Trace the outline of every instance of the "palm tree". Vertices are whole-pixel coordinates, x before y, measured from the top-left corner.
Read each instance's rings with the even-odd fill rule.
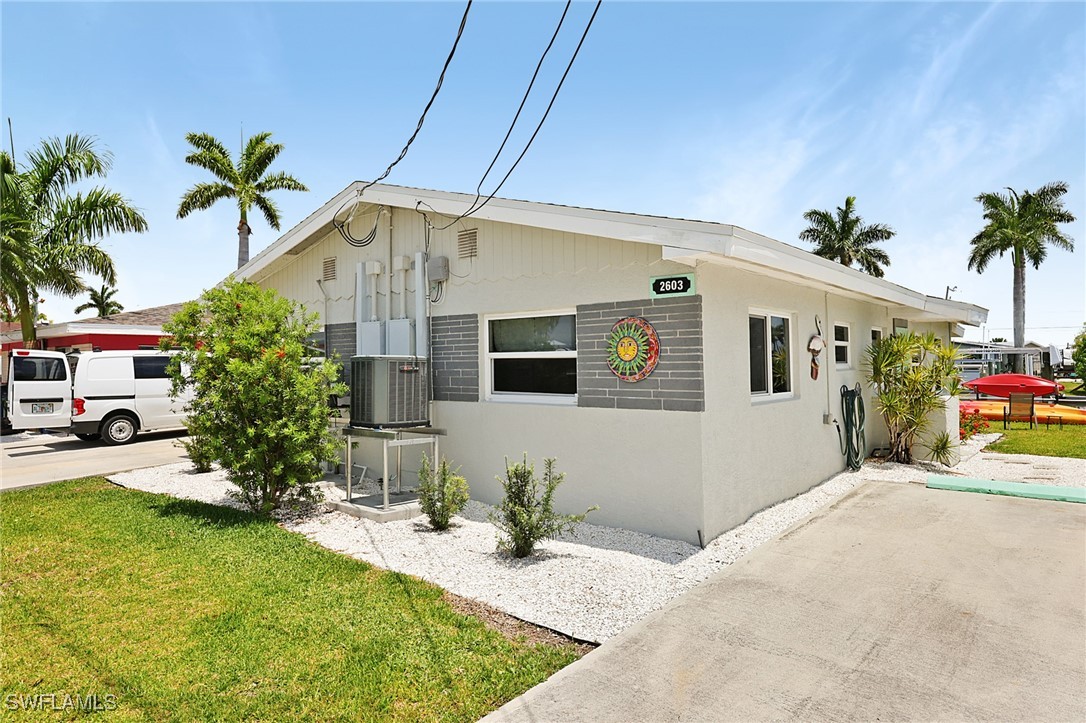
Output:
[[[74,313],[79,314],[92,309],[96,310],[99,318],[106,317],[124,310],[123,306],[113,298],[117,293],[117,289],[104,283],[99,290],[89,289],[89,294],[90,300],[82,304],[75,309]]]
[[[992,259],[1010,251],[1013,269],[1013,334],[1015,347],[1022,347],[1025,342],[1025,273],[1027,260],[1036,270],[1047,256],[1047,244],[1070,251],[1075,248],[1072,239],[1058,228],[1058,224],[1075,222],[1075,217],[1063,207],[1062,196],[1069,190],[1065,182],[1053,182],[1043,186],[1035,192],[1025,191],[1020,195],[1008,186],[1006,194],[996,192],[979,194],[975,200],[981,204],[984,210],[985,227],[971,240],[972,249],[968,261],[968,267],[982,273]],[[1021,355],[1014,355],[1014,365],[1016,372],[1022,369]]]
[[[12,156],[0,150],[0,224],[3,228],[0,250],[0,306],[10,307],[20,320],[24,345],[31,346],[36,341],[35,314],[39,294],[46,291],[73,298],[87,289],[80,274],[93,273],[110,285],[116,282],[113,260],[96,242],[110,233],[144,232],[148,225],[142,214],[120,195],[100,186],[72,194],[71,187],[83,179],[105,176],[112,164],[111,154],[97,151],[95,139],[72,134],[63,139],[55,138],[44,139],[38,148],[27,153],[27,163],[20,170]]]
[[[896,235],[890,226],[883,224],[863,225],[862,217],[855,213],[855,197],[848,196],[844,207],[838,207],[836,214],[823,210],[812,209],[804,214],[804,219],[811,225],[799,234],[799,239],[816,244],[815,254],[850,267],[857,263],[864,272],[878,278],[884,277],[883,266],[890,266],[889,256],[874,243],[886,241]]]
[[[186,140],[196,149],[185,158],[186,162],[211,172],[220,182],[196,184],[182,195],[176,218],[184,218],[196,210],[207,210],[219,200],[229,198],[236,199],[240,217],[238,228],[238,269],[249,261],[249,237],[251,229],[247,222],[248,212],[254,204],[263,214],[269,225],[276,230],[280,230],[280,216],[278,208],[265,194],[277,190],[308,191],[307,187],[291,176],[282,172],[265,175],[270,165],[283,149],[283,145],[269,142],[271,132],[263,132],[250,137],[241,153],[236,167],[223,144],[211,135],[203,133],[187,133]]]

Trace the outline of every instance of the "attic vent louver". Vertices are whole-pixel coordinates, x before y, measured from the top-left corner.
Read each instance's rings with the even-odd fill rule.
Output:
[[[323,259],[322,281],[331,281],[336,280],[337,274],[337,257],[331,257]]]
[[[458,231],[458,258],[462,260],[469,259],[477,257],[478,251],[478,229],[472,229]]]

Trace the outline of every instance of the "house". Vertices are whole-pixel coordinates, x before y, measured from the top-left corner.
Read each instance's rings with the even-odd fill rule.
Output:
[[[42,325],[37,328],[37,336],[42,348],[61,351],[126,350],[157,346],[159,340],[164,334],[161,326],[180,310],[182,303],[177,303],[140,310],[121,312],[108,316]],[[0,332],[0,350],[5,351],[23,347],[21,329],[15,322],[9,329]]]
[[[1005,343],[954,340],[962,356],[957,365],[965,382],[981,377],[1013,370],[1015,357],[1022,357],[1024,374],[1054,378],[1056,370],[1062,368],[1063,352],[1056,345],[1045,345],[1028,340],[1021,348]]]
[[[872,339],[906,329],[935,333],[945,341],[986,320],[985,308],[911,291],[737,226],[495,198],[472,215],[452,222],[474,199],[468,195],[394,186],[348,187],[238,270],[236,276],[273,288],[321,315],[327,348],[346,359],[357,352],[418,354],[432,364],[432,425],[448,430],[440,446],[468,478],[474,498],[497,503],[505,459],[556,457],[568,480],[558,493],[558,507],[571,512],[599,504],[592,521],[698,543],[708,541],[762,509],[805,491],[845,468],[835,421],[841,419],[841,388],[861,384],[863,351]],[[867,450],[885,443],[886,434],[865,388]],[[818,332],[826,340],[815,379],[807,343]]]

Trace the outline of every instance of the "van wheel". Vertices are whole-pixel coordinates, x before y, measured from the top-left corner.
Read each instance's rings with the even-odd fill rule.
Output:
[[[107,445],[120,445],[129,443],[135,438],[138,427],[137,419],[127,414],[120,414],[109,418],[101,426],[101,437]]]
[[[95,441],[100,439],[101,435],[97,433],[76,433],[75,436],[79,439],[85,441]]]

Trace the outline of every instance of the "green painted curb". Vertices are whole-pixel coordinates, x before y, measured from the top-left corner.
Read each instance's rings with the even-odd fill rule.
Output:
[[[926,486],[932,489],[979,493],[1078,503],[1086,503],[1086,488],[1068,487],[1012,482],[1008,482],[949,476],[929,475]]]

